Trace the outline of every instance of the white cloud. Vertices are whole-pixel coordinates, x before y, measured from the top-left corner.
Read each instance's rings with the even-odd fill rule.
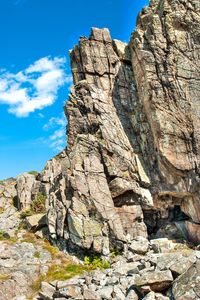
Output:
[[[66,128],[67,122],[66,118],[63,113],[60,117],[53,117],[49,119],[48,123],[43,126],[43,129],[46,131],[52,132],[51,133],[47,142],[50,148],[54,149],[55,151],[59,151],[63,150],[66,146]]]
[[[55,102],[59,88],[65,84],[72,84],[72,76],[65,73],[65,67],[66,60],[62,57],[45,57],[38,60],[31,65],[27,68],[15,74],[8,72],[5,70],[0,69],[0,104],[7,104],[9,107],[8,111],[14,114],[18,117],[26,117],[32,112],[43,109],[44,107],[52,105]]]

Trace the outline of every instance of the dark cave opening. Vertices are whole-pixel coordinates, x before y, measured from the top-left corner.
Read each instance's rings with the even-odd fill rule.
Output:
[[[166,212],[164,217],[163,218],[163,213],[159,210],[147,210],[143,212],[144,214],[144,223],[146,224],[147,228],[148,235],[149,235],[151,239],[156,238],[161,238],[178,239],[183,238],[184,234],[184,222],[190,219],[185,213],[181,211],[181,209],[180,205],[174,205],[173,207],[169,207]]]

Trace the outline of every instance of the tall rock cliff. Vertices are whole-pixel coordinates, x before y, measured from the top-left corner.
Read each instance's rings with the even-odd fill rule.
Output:
[[[185,1],[181,0],[154,0],[140,14],[137,21],[137,27],[128,45],[116,40],[112,40],[108,30],[93,28],[89,38],[81,37],[78,44],[70,53],[74,85],[65,107],[69,125],[67,130],[68,148],[48,162],[44,170],[32,185],[34,195],[39,190],[47,195],[48,225],[51,237],[65,248],[73,249],[77,247],[107,254],[114,247],[123,248],[123,244],[139,237],[171,235],[173,231],[181,230],[184,235],[194,242],[200,242],[200,173],[199,156],[200,150],[200,92],[199,87],[200,73],[199,69],[200,43],[200,5],[198,0]],[[22,208],[24,202],[18,193]]]

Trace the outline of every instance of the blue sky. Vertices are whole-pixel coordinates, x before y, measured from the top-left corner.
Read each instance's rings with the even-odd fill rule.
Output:
[[[1,118],[0,129],[0,179],[11,177],[30,170],[42,170],[46,161],[60,151],[66,145],[65,131],[66,121],[63,115],[63,106],[68,97],[69,89],[71,82],[71,76],[69,64],[68,52],[77,42],[80,36],[88,36],[92,27],[108,27],[113,38],[128,42],[131,33],[134,29],[137,15],[143,6],[147,4],[149,0],[103,0],[99,1],[89,0],[0,0],[0,36],[1,40],[0,55],[0,114]]]

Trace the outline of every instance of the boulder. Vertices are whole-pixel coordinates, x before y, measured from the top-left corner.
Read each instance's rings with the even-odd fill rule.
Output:
[[[25,221],[27,225],[27,228],[32,231],[36,231],[46,226],[47,224],[46,219],[46,215],[44,214],[34,214],[34,215],[27,217],[26,217]]]
[[[175,300],[189,300],[200,299],[200,260],[198,259],[196,263],[195,263],[184,273],[179,277],[177,278],[173,284],[172,292]]]
[[[149,247],[149,242],[146,238],[140,237],[136,238],[138,239],[133,240],[129,246],[129,251],[130,249],[133,253],[144,254],[148,251]]]
[[[52,300],[55,292],[56,292],[56,291],[55,287],[50,284],[46,282],[42,282],[41,285],[41,291],[39,293],[40,298],[44,300]]]
[[[151,290],[156,291],[162,291],[166,289],[171,285],[173,281],[173,277],[171,271],[168,270],[164,271],[160,271],[156,270],[152,272],[147,272],[142,274],[141,276],[136,278],[135,280],[135,284],[137,287],[150,286]]]

